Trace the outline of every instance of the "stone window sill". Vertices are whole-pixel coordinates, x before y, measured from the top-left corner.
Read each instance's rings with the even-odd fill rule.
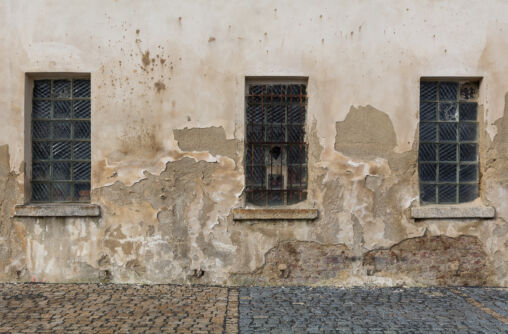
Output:
[[[14,216],[17,217],[96,217],[100,216],[100,206],[95,204],[77,203],[61,203],[55,204],[38,204],[16,205]]]
[[[451,219],[460,218],[464,219],[471,218],[469,219],[480,218],[495,218],[495,209],[494,207],[478,205],[474,206],[433,205],[431,206],[411,207],[411,217],[415,219]]]
[[[319,213],[317,209],[263,209],[259,208],[253,209],[237,208],[233,210],[233,219],[236,220],[314,220],[318,218]]]

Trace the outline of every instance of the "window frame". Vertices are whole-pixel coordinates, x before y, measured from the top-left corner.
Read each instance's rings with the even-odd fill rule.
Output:
[[[476,201],[480,196],[481,171],[480,170],[480,110],[481,112],[480,104],[482,81],[482,77],[420,77],[419,84],[418,141],[417,172],[418,177],[419,199],[420,206],[458,206]],[[439,91],[441,83],[453,83],[457,84],[457,97],[453,100],[441,99]],[[454,184],[456,188],[455,201],[439,201],[439,185]],[[440,120],[440,107],[442,103],[456,103],[456,120]],[[456,165],[455,172],[455,181],[441,181],[439,178],[440,165],[446,165],[451,164]],[[440,135],[440,125],[447,124],[455,124],[456,132],[456,138],[454,141],[448,140],[441,140]],[[455,161],[441,160],[438,153],[441,145],[448,145],[456,145]],[[472,120],[461,119],[461,105],[471,103],[476,104],[476,118]],[[461,140],[461,124],[475,124],[476,135],[474,140],[468,139]],[[466,166],[471,165],[476,166],[476,178],[472,181],[461,180],[461,166]],[[461,160],[461,145],[476,145],[475,152],[476,160]],[[435,172],[434,181],[422,180],[421,171],[422,165],[435,164]],[[462,201],[460,190],[461,185],[476,185],[475,191],[476,197]],[[422,140],[422,124],[430,124],[435,124],[435,140]],[[422,96],[422,84],[436,83],[436,92],[435,99],[427,99]],[[426,144],[435,145],[435,158],[432,160],[422,160],[421,155],[422,145]],[[435,119],[422,119],[422,105],[425,103],[435,103]],[[461,98],[461,87],[465,84],[475,84],[477,89],[475,98]],[[434,185],[434,201],[423,201],[423,185]]]
[[[294,76],[246,76],[244,82],[244,93],[243,91],[244,107],[243,109],[245,138],[243,159],[244,159],[245,198],[244,199],[245,205],[266,210],[269,208],[288,207],[308,201],[308,177],[309,173],[308,162],[309,157],[307,135],[308,97],[309,99],[308,86],[308,77]],[[267,198],[264,204],[255,203],[248,198],[248,192],[254,192],[255,190],[248,190],[249,186],[249,182],[247,173],[247,169],[250,165],[247,158],[249,141],[248,139],[249,133],[249,121],[248,116],[249,100],[249,87],[253,85],[305,85],[305,93],[304,110],[305,114],[304,119],[301,125],[303,128],[303,140],[305,159],[298,164],[305,166],[305,181],[304,186],[300,189],[304,197],[291,203],[287,202],[287,195],[282,196],[282,203],[274,204],[270,204]],[[284,193],[288,192],[288,186],[285,181],[280,191]],[[286,157],[285,161],[282,165],[283,158],[281,158],[281,168],[287,168],[289,164]],[[283,124],[287,131],[288,124],[287,118]],[[270,189],[265,188],[264,190],[258,190],[267,193]],[[269,171],[266,171],[265,178],[268,178]],[[282,149],[286,152],[281,155],[287,155],[287,151]],[[265,179],[265,184],[269,181]],[[252,161],[252,165],[256,165]],[[287,138],[287,133],[284,137]]]
[[[92,181],[91,179],[93,155],[91,147],[92,143],[92,99],[93,91],[90,73],[78,72],[43,72],[31,73],[25,73],[25,81],[24,136],[25,175],[24,190],[24,205],[35,205],[40,206],[49,205],[53,206],[78,205],[90,205],[92,199],[91,197]],[[83,141],[90,141],[90,179],[82,181],[89,184],[89,195],[88,199],[84,200],[41,201],[33,201],[32,196],[33,162],[34,161],[32,148],[33,144],[32,129],[32,122],[33,102],[34,100],[33,93],[36,80],[90,80],[90,96],[82,98],[90,101],[90,136],[88,140]],[[48,180],[48,184],[52,184],[54,180]],[[64,118],[68,121],[75,119]],[[75,182],[76,180],[66,181],[69,182]],[[73,137],[68,140],[74,141]]]

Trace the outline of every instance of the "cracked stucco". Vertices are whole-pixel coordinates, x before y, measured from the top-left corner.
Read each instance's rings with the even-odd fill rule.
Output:
[[[0,2],[0,73],[0,109],[3,117],[0,135],[0,280],[88,281],[202,283],[225,284],[256,282],[274,284],[308,279],[313,284],[357,285],[442,284],[452,281],[415,281],[413,274],[371,270],[362,262],[367,254],[376,254],[406,241],[432,237],[473,240],[489,274],[481,281],[488,285],[508,286],[508,134],[508,87],[506,2],[493,0],[471,3],[466,7],[460,1],[375,3],[326,1],[310,6],[306,2],[252,3],[217,1],[207,3],[152,1],[143,4],[95,0],[79,3],[11,0]],[[25,131],[25,72],[90,72],[92,85],[92,202],[101,205],[101,218],[12,218],[14,205],[26,202],[24,191],[27,185]],[[309,178],[308,199],[294,207],[319,209],[317,221],[235,222],[230,210],[243,206],[244,83],[246,76],[308,77],[307,141],[309,145]],[[493,220],[411,220],[410,207],[418,204],[417,145],[419,77],[424,76],[480,76],[480,140],[481,198],[475,203],[495,206],[498,215]],[[312,259],[335,269],[336,276],[323,267],[324,277],[312,275]],[[308,260],[301,262],[291,257],[286,245],[292,245]],[[330,262],[319,262],[320,254],[327,254]]]

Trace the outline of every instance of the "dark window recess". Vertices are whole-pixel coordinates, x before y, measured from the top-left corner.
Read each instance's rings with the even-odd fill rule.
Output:
[[[420,85],[419,169],[420,197],[422,204],[430,204],[461,203],[475,200],[478,196],[478,140],[477,103],[479,82],[436,82],[422,81]]]
[[[245,163],[247,202],[260,206],[275,205],[289,205],[305,200],[307,195],[307,146],[305,142],[305,125],[307,96],[305,84],[259,84],[248,84],[248,92],[246,98],[246,130]]]
[[[32,167],[31,202],[69,202],[90,201],[91,156],[90,143],[90,120],[91,116],[90,97],[90,79],[60,79],[56,80],[34,80],[32,112]]]

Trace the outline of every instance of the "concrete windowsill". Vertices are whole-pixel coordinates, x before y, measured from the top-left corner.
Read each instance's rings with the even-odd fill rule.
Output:
[[[415,219],[445,219],[464,218],[462,219],[471,218],[495,218],[495,207],[476,205],[478,206],[470,206],[438,205],[433,205],[431,206],[411,207],[411,216]]]
[[[257,208],[249,209],[241,208],[233,209],[233,219],[236,220],[313,220],[318,218],[319,213],[317,209],[267,209]]]
[[[96,217],[100,216],[100,206],[95,204],[81,203],[61,203],[56,204],[36,204],[16,205],[14,217]]]

